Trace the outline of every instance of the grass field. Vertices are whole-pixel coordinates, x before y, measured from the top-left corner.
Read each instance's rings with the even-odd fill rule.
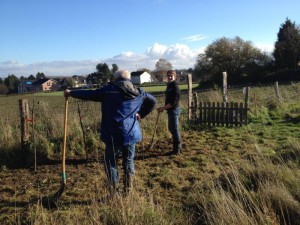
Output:
[[[113,198],[107,198],[109,192],[103,168],[103,154],[104,146],[98,137],[98,129],[100,121],[99,103],[77,101],[71,98],[69,102],[69,113],[67,155],[67,187],[55,210],[42,205],[42,199],[55,193],[60,188],[60,157],[62,145],[64,100],[60,92],[58,96],[48,95],[42,96],[36,95],[0,97],[0,106],[0,224],[178,224],[291,224],[295,225],[300,224],[300,104],[298,99],[300,92],[300,83],[280,86],[281,99],[277,99],[273,87],[252,87],[249,96],[249,124],[241,127],[202,127],[187,123],[187,96],[183,94],[181,103],[182,113],[180,120],[183,145],[183,155],[168,156],[171,147],[170,138],[167,128],[166,113],[162,114],[159,123],[154,148],[149,151],[147,149],[152,137],[156,112],[151,113],[140,125],[143,131],[143,141],[138,144],[135,163],[136,173],[133,192],[128,196],[117,195]],[[20,143],[19,111],[18,100],[23,97],[27,98],[35,119],[33,128],[35,136],[30,142],[30,151],[26,156],[21,152]],[[222,101],[222,90],[198,92],[198,99],[214,102]],[[229,101],[242,102],[245,98],[241,89],[228,90]],[[34,150],[37,151],[37,168],[34,172]],[[164,102],[164,98],[158,97],[159,106]],[[82,136],[86,134],[86,144]],[[81,128],[80,121],[84,124]]]

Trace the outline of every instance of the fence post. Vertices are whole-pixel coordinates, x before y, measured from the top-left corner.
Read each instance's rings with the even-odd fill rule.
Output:
[[[28,100],[26,99],[19,99],[20,120],[20,122],[21,128],[20,126],[21,132],[21,147],[23,151],[27,151],[29,146],[29,137],[30,139],[29,130],[28,122],[29,116],[29,107]]]
[[[196,124],[199,118],[198,111],[198,99],[197,92],[193,92],[193,108],[194,106],[193,114],[194,114],[193,116],[195,120]]]
[[[244,116],[245,120],[245,124],[248,124],[248,103],[245,103],[244,108],[244,113],[245,115]]]
[[[255,114],[257,117],[257,108],[256,95],[257,94],[253,93],[253,98],[254,108]]]
[[[35,119],[34,115],[35,116],[34,112],[35,108],[35,96],[33,92],[33,98],[32,109],[31,113],[32,121],[32,133],[31,137],[32,136],[31,140],[33,141],[34,153],[34,170],[36,173],[37,169],[37,152],[35,138]]]
[[[223,102],[227,102],[228,100],[228,95],[227,97],[228,92],[227,87],[227,72],[223,72]]]
[[[203,113],[204,109],[203,111],[204,106],[202,100],[199,104],[199,120],[198,120],[200,124],[203,124],[204,119],[203,118]]]
[[[188,86],[188,120],[189,122],[192,118],[192,76],[189,72],[189,74],[187,74]]]
[[[278,81],[276,81],[275,84],[275,92],[277,100],[280,101],[281,99],[281,94],[280,96]]]
[[[249,89],[251,88],[247,87],[244,87],[245,101],[245,103],[248,103],[249,101]]]

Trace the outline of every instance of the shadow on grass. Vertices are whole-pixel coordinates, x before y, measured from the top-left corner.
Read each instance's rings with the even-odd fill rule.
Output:
[[[24,151],[20,151],[22,150],[18,148],[14,148],[12,149],[0,149],[0,162],[1,168],[2,170],[6,168],[13,169],[27,168],[27,155],[29,154]]]
[[[0,148],[0,166],[1,166],[0,170],[11,169],[34,169],[35,161],[35,157],[33,153],[29,151],[24,151],[18,148],[19,149],[15,148],[13,149],[9,149],[1,150]],[[36,160],[37,167],[38,166],[45,165],[60,165],[61,163],[61,159],[50,159],[46,156],[44,155],[38,154]],[[66,159],[66,164],[71,165],[77,165],[95,161],[91,159],[87,160],[88,159],[77,158],[79,159]]]

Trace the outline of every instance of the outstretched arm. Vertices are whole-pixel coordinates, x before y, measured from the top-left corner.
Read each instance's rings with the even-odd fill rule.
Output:
[[[64,92],[64,96],[67,97],[72,96],[70,97],[77,98],[83,100],[88,100],[92,101],[101,102],[102,100],[102,94],[101,89],[91,90],[74,90],[66,89]]]

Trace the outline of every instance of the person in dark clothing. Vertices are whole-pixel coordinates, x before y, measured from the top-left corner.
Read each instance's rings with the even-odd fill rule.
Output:
[[[117,167],[118,156],[122,153],[122,168],[124,172],[124,177],[123,181],[124,187],[124,192],[128,193],[132,187],[132,182],[135,172],[134,166],[135,144],[142,140],[142,135],[138,121],[148,115],[154,108],[156,104],[156,99],[151,95],[145,92],[140,88],[133,85],[130,80],[131,77],[129,71],[125,70],[119,70],[114,74],[115,82],[110,83],[99,89],[93,90],[65,90],[65,97],[70,96],[78,99],[102,102],[101,107],[102,116],[100,134],[101,132],[101,140],[106,144],[105,155],[105,170],[111,189],[114,193],[118,191],[119,183],[119,177]]]
[[[170,71],[167,71],[167,77],[168,81],[165,93],[165,105],[156,109],[159,113],[165,111],[163,110],[167,110],[168,118],[168,128],[169,130],[172,135],[173,143],[173,149],[171,153],[172,154],[180,154],[182,150],[181,138],[180,136],[179,127],[179,123],[180,109],[179,105],[181,96],[179,87],[176,81],[176,71],[172,70],[168,70]]]

